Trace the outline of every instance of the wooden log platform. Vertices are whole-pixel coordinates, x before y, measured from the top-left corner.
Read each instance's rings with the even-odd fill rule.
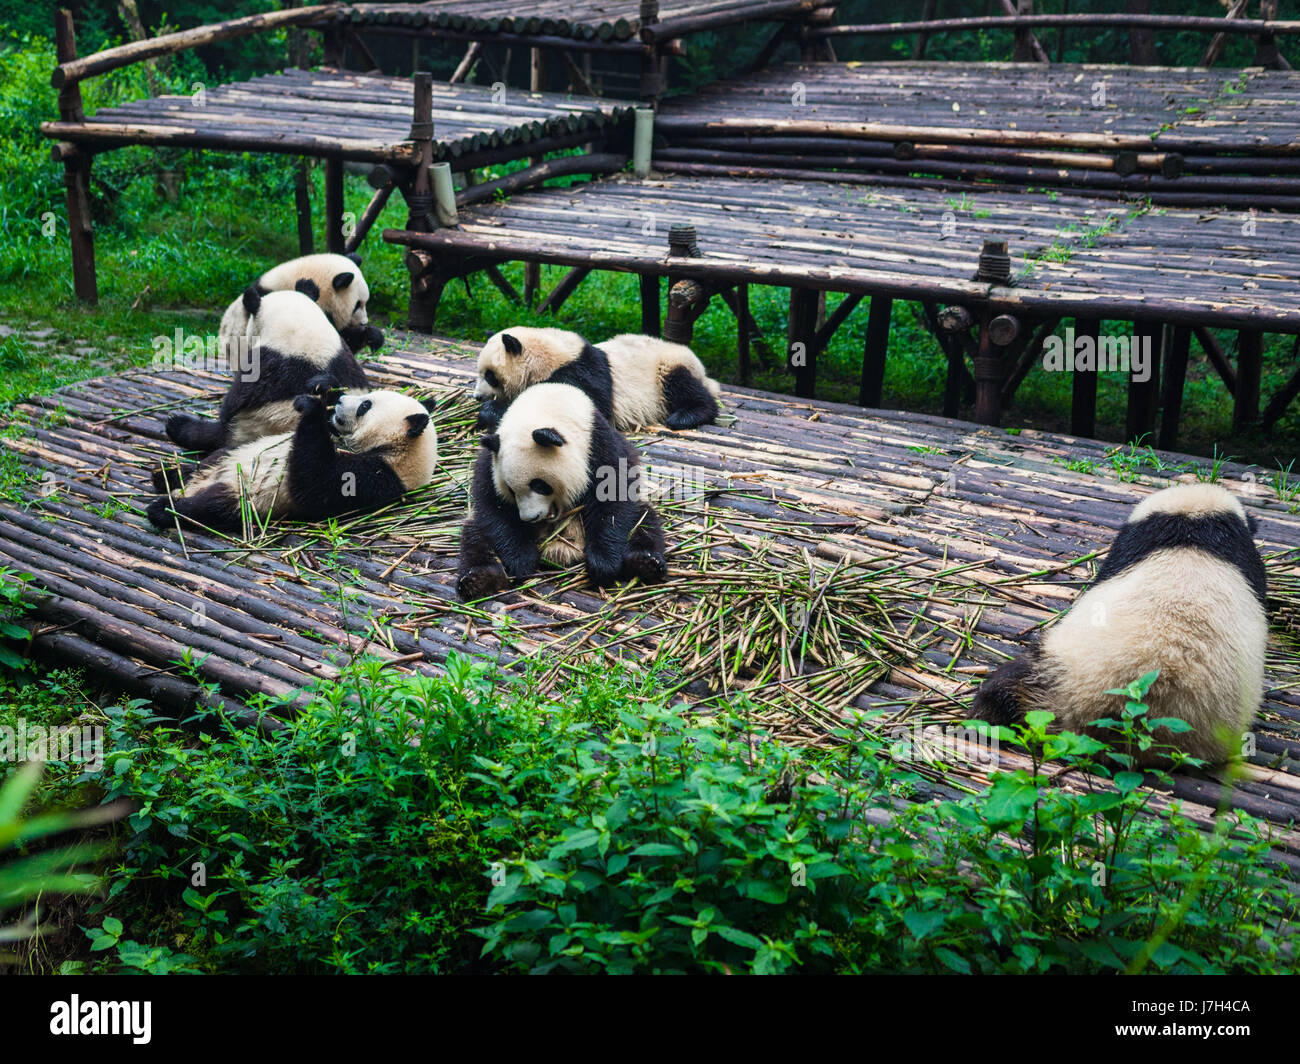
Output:
[[[696,93],[665,102],[658,127],[668,134],[703,123],[716,133],[757,130],[768,136],[787,130],[807,133],[810,127],[826,127],[833,135],[891,142],[1004,145],[1104,152],[1245,152],[1278,155],[1300,155],[1295,109],[1300,102],[1300,72],[1073,64],[894,61],[786,63],[742,78],[702,86]]]
[[[78,121],[44,122],[40,129],[48,137],[98,150],[132,144],[166,145],[219,150],[286,153],[373,162],[414,163],[417,148],[412,139],[412,79],[326,69],[310,71],[292,69],[204,90],[198,97],[164,96],[102,109]],[[453,161],[491,151],[496,161],[528,157],[541,141],[584,134],[593,139],[630,114],[630,105],[606,99],[508,89],[502,99],[488,86],[434,83],[433,88],[434,161]]]
[[[75,385],[13,408],[6,437],[30,476],[0,507],[0,565],[31,575],[33,651],[102,674],[118,685],[184,711],[200,696],[193,679],[216,685],[226,711],[271,728],[290,711],[300,686],[333,677],[350,657],[373,654],[398,670],[436,670],[452,650],[481,654],[516,670],[535,660],[547,667],[536,681],[547,687],[577,662],[618,654],[634,665],[658,654],[669,663],[663,680],[700,703],[746,691],[757,723],[799,744],[822,742],[848,706],[877,711],[876,730],[961,719],[976,680],[1073,601],[1133,504],[1172,477],[1206,476],[1204,461],[1151,451],[1137,471],[1101,443],[1030,431],[1014,433],[928,416],[860,409],[736,388],[724,389],[725,423],[687,432],[653,430],[637,435],[669,534],[670,581],[654,589],[632,584],[594,593],[575,571],[548,570],[522,588],[481,604],[461,604],[453,593],[458,528],[466,509],[465,482],[475,453],[472,345],[394,332],[384,355],[368,365],[376,384],[439,396],[440,476],[435,483],[381,513],[342,519],[332,526],[288,525],[241,539],[157,532],[143,518],[152,468],[176,455],[161,426],[175,408],[214,412],[226,381],[218,372],[144,370]],[[1232,793],[1232,804],[1275,822],[1281,859],[1300,865],[1300,516],[1268,488],[1267,472],[1228,464],[1217,471],[1256,517],[1270,575],[1271,646],[1266,695],[1245,780]],[[1210,823],[1220,792],[1214,779],[1181,775],[1173,793],[1154,796],[1156,812],[1178,797],[1201,823]],[[982,785],[987,765],[921,765],[941,793]],[[1001,750],[1001,767],[1022,763],[1014,750]]]
[[[572,187],[536,189],[462,211],[459,227],[426,233],[386,230],[384,240],[426,250],[453,266],[462,259],[531,261],[659,276],[691,277],[719,284],[753,283],[958,303],[1000,313],[1159,321],[1300,333],[1300,216],[1261,212],[1254,221],[1255,236],[1244,238],[1240,210],[1146,209],[1109,200],[1031,192],[985,192],[976,184],[960,195],[937,189],[883,186],[869,174],[858,183],[773,176],[759,179],[678,173],[645,180],[620,175]],[[1014,282],[1011,286],[974,281],[984,238],[992,234],[1008,239]],[[691,224],[698,234],[698,257],[668,257],[667,233],[675,223]]]
[[[771,20],[800,15],[828,5],[824,0],[662,0],[650,8],[654,16],[646,19],[647,5],[640,0],[525,0],[507,5],[496,0],[433,0],[423,3],[371,3],[346,6],[338,19],[363,27],[432,35],[469,37],[486,40],[511,37],[552,37],[557,45],[567,42],[642,42],[652,44],[692,33],[757,20]]]

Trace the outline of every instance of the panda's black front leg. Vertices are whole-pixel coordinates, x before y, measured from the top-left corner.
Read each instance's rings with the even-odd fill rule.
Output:
[[[489,398],[482,402],[479,409],[476,426],[476,431],[495,431],[509,403],[493,398]]]
[[[477,599],[506,589],[512,580],[524,579],[536,572],[540,560],[535,530],[520,519],[516,510],[497,496],[492,475],[492,454],[486,450],[481,451],[475,465],[472,485],[474,516],[462,527],[457,589],[463,599]]]
[[[645,583],[660,583],[667,577],[666,544],[661,521],[656,510],[641,503],[637,520],[628,537],[627,548],[623,561],[622,578],[627,579],[638,577]]]
[[[585,543],[584,558],[589,581],[593,586],[602,587],[614,584],[624,576],[625,560],[629,550],[629,538],[637,522],[640,508],[638,503],[618,500],[605,502],[591,500],[583,508],[582,517]]]

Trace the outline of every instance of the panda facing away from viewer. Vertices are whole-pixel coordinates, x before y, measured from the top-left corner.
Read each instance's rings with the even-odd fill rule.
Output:
[[[1267,629],[1264,566],[1253,540],[1255,523],[1235,496],[1216,484],[1175,485],[1149,496],[1134,508],[1115,540],[1094,583],[1037,644],[990,675],[977,690],[972,715],[1001,725],[1015,722],[1031,709],[1055,713],[1054,727],[1082,734],[1099,718],[1119,719],[1124,698],[1108,694],[1157,669],[1160,673],[1147,695],[1148,719],[1177,718],[1192,726],[1189,732],[1155,728],[1155,740],[1208,762],[1222,762],[1240,751],[1241,735],[1250,728],[1263,694]],[[1155,766],[1165,760],[1158,752],[1128,751],[1140,765]],[[1096,730],[1103,742],[1116,733]]]
[[[600,587],[637,576],[647,583],[663,581],[667,574],[664,536],[658,515],[643,499],[645,486],[635,448],[616,432],[585,393],[569,384],[543,383],[527,389],[507,408],[496,433],[485,435],[473,472],[472,515],[462,528],[457,590],[463,599],[476,599],[500,591],[536,572],[541,559],[565,566],[583,559],[590,584]]]

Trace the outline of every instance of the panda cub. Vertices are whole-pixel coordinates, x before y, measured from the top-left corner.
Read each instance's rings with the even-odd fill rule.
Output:
[[[370,292],[359,268],[360,256],[352,252],[346,256],[335,254],[314,254],[287,261],[264,273],[252,286],[262,296],[273,291],[299,291],[317,303],[354,353],[366,346],[377,350],[383,343],[383,333],[369,324],[366,307]],[[230,355],[230,345],[245,334],[248,314],[241,298],[231,303],[223,316],[218,333],[219,350]]]
[[[630,431],[644,425],[662,423],[673,429],[687,429],[714,421],[718,411],[719,384],[708,376],[701,362],[688,347],[650,336],[622,334],[594,347],[577,333],[553,328],[515,327],[490,337],[478,356],[475,398],[483,401],[479,424],[491,427],[514,398],[530,385],[545,381],[571,384],[583,390],[618,431]]]
[[[473,513],[462,529],[457,591],[465,599],[482,598],[534,573],[542,559],[566,566],[584,558],[589,582],[598,587],[636,576],[651,584],[667,577],[664,534],[657,513],[644,502],[638,455],[630,443],[615,431],[585,393],[569,384],[545,383],[526,389],[504,413],[497,433],[486,435],[474,468],[472,494]]]
[[[162,469],[154,474],[154,488],[161,495],[148,506],[148,519],[161,530],[174,527],[173,512],[187,523],[223,532],[239,532],[243,526],[242,502],[261,520],[293,519],[319,521],[351,511],[375,509],[432,480],[437,460],[437,439],[428,407],[414,398],[389,390],[342,396],[330,417],[320,396],[302,394],[293,403],[300,417],[295,430],[215,452],[198,465],[181,490]],[[336,448],[332,435],[338,437],[345,450]]]
[[[1237,751],[1241,734],[1249,728],[1263,694],[1267,624],[1265,612],[1265,569],[1252,537],[1255,523],[1235,497],[1217,484],[1184,484],[1158,491],[1136,506],[1111,547],[1094,583],[1033,648],[995,671],[977,690],[972,713],[976,718],[1007,725],[1035,708],[1055,713],[1055,727],[1079,733],[1098,718],[1119,718],[1123,700],[1106,693],[1158,668],[1161,672],[1148,694],[1149,718],[1172,717],[1187,721],[1194,730],[1175,734],[1157,728],[1156,740],[1208,762],[1221,762]],[[1163,761],[1156,753],[1133,751],[1139,764],[1150,766]]]
[[[308,392],[322,393],[337,388],[365,390],[370,386],[364,370],[319,307],[302,292],[278,291],[262,296],[252,287],[245,292],[242,304],[248,316],[245,333],[248,357],[235,362],[234,377],[216,420],[177,412],[168,419],[165,430],[171,440],[186,450],[209,452],[221,447],[238,446],[266,436],[291,431],[296,423],[295,397]]]

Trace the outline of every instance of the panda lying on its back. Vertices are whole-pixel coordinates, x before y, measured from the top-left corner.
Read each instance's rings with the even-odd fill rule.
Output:
[[[636,450],[611,427],[585,394],[571,385],[548,383],[531,386],[504,413],[497,434],[486,435],[473,474],[473,515],[462,529],[457,591],[465,599],[475,599],[499,591],[535,572],[541,559],[568,565],[583,557],[590,583],[601,587],[636,575],[647,583],[662,581],[667,573],[664,537],[657,513],[642,500],[642,482]]]
[[[354,353],[367,346],[377,350],[383,344],[383,334],[368,322],[366,306],[369,298],[369,289],[359,269],[360,257],[352,253],[346,256],[335,254],[315,254],[287,261],[266,272],[252,286],[261,297],[273,291],[299,291],[317,303]],[[241,296],[230,305],[223,316],[218,335],[219,351],[229,352],[229,344],[245,334],[248,315]]]
[[[397,500],[403,493],[432,481],[437,458],[437,440],[427,407],[415,399],[389,390],[341,397],[331,419],[321,397],[303,394],[294,401],[300,417],[296,430],[213,453],[194,470],[181,490],[162,469],[154,474],[154,488],[162,495],[148,506],[148,520],[163,530],[174,526],[173,512],[186,522],[219,531],[238,532],[242,526],[241,497],[261,520],[286,518],[319,521],[351,511],[373,509]],[[330,431],[337,435],[347,450],[337,450]]]
[[[1181,718],[1195,730],[1175,734],[1157,728],[1157,740],[1211,763],[1232,756],[1258,709],[1263,690],[1266,640],[1265,570],[1252,538],[1254,523],[1234,496],[1214,484],[1185,484],[1159,491],[1136,506],[1111,547],[1094,584],[1033,648],[995,671],[976,691],[974,717],[1006,725],[1037,708],[1055,713],[1058,728],[1079,733],[1099,718],[1119,718],[1123,699],[1103,692],[1123,687],[1153,669],[1161,672],[1147,696],[1150,718]],[[1158,755],[1133,751],[1139,764],[1159,764]]]
[[[337,388],[366,390],[370,386],[363,368],[318,306],[303,294],[291,291],[272,292],[263,297],[252,287],[245,292],[243,305],[248,315],[246,330],[248,358],[235,362],[235,375],[216,420],[180,413],[172,415],[166,423],[167,436],[184,449],[203,452],[254,441],[261,437],[291,431],[297,421],[293,400],[303,393],[321,393]]]
[[[719,384],[709,378],[701,362],[688,347],[650,336],[623,334],[594,347],[576,333],[552,328],[517,327],[491,336],[479,354],[474,397],[484,401],[479,424],[491,427],[499,420],[502,412],[526,387],[544,381],[571,384],[583,390],[618,431],[629,431],[644,425],[661,423],[675,429],[685,429],[712,422],[718,413]]]

